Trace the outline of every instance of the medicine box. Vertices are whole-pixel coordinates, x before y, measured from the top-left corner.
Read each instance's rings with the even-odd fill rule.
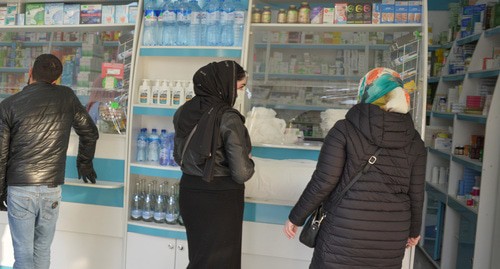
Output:
[[[100,4],[86,4],[80,6],[80,24],[99,24],[101,23],[102,15],[102,5]]]
[[[408,23],[420,23],[421,21],[421,9],[422,11],[421,1],[408,1]]]
[[[134,24],[136,23],[136,19],[138,15],[138,6],[129,6],[128,9],[128,22]]]
[[[338,24],[346,24],[347,22],[347,3],[336,3],[335,6],[335,23]]]
[[[126,5],[116,5],[115,8],[115,23],[120,24],[128,23],[129,22],[128,15],[128,6]]]
[[[115,6],[113,5],[103,5],[102,8],[102,24],[114,24],[115,22]]]
[[[438,137],[434,139],[434,149],[449,150],[451,150],[452,139],[448,138],[442,138]]]
[[[325,24],[331,24],[335,23],[335,8],[330,8],[326,7],[324,8],[323,9],[323,18],[322,23]]]
[[[44,12],[45,4],[41,3],[27,3],[25,8],[26,12],[25,21],[26,25],[43,25],[44,23]]]
[[[44,16],[45,25],[59,25],[63,24],[64,10],[64,4],[62,3],[46,3],[45,6],[45,12]]]
[[[397,23],[407,23],[408,21],[408,2],[406,1],[396,1],[395,4],[395,18],[394,22]]]
[[[381,23],[385,24],[388,23],[394,23],[395,11],[395,5],[393,4],[386,4],[382,3],[381,6]]]
[[[380,24],[381,22],[381,4],[379,3],[373,3],[372,8],[372,24]]]
[[[64,11],[63,24],[68,25],[78,25],[80,22],[80,4],[64,4],[64,8],[63,9]]]
[[[363,6],[363,23],[366,24],[371,24],[372,22],[372,4],[370,3],[364,3]]]

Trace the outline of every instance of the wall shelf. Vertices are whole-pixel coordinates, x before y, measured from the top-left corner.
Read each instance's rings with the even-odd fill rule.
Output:
[[[97,32],[105,30],[108,31],[131,31],[135,29],[135,24],[130,24],[90,24],[68,25],[26,25],[4,26],[0,27],[0,32]]]
[[[90,188],[111,189],[117,189],[122,188],[124,187],[124,183],[119,182],[115,182],[99,180],[99,178],[96,179],[96,183],[95,184],[89,183],[85,183],[83,180],[79,179],[69,178],[65,178],[65,183],[64,185],[76,186]]]
[[[431,114],[433,117],[440,118],[444,119],[453,120],[455,115],[454,113],[442,112],[435,112],[434,110]]]
[[[334,75],[330,75],[300,74],[267,74],[268,79],[290,79],[299,80],[330,81],[359,81],[361,78],[361,76],[354,76]],[[261,73],[254,73],[253,76],[255,80],[261,80],[265,78],[266,74]]]
[[[500,70],[498,69],[494,70],[488,70],[470,71],[468,73],[468,77],[471,78],[493,78],[498,77],[499,73],[500,75]]]
[[[431,148],[433,147],[428,147],[429,152],[435,154],[441,158],[449,160],[451,155],[452,154],[448,151],[437,149]]]
[[[464,200],[458,199],[454,196],[452,195],[448,195],[448,206],[455,210],[456,211],[461,214],[471,214],[477,215],[474,217],[477,217],[478,212],[477,207],[471,206],[467,206]]]
[[[478,41],[481,36],[481,33],[477,34],[475,34],[462,38],[458,39],[455,41],[458,46],[459,44],[459,46],[471,43]]]
[[[410,32],[422,29],[422,24],[303,24],[293,23],[289,24],[267,23],[253,23],[250,27],[252,31],[289,31],[296,32],[307,31],[311,31],[342,32]]]
[[[172,178],[177,179],[181,177],[182,173],[179,167],[163,166],[146,162],[144,163],[130,163],[130,173],[135,174],[147,176],[157,177]]]
[[[446,75],[442,76],[442,80],[446,82],[459,82],[464,80],[465,76],[465,74],[452,74],[450,75]]]
[[[438,83],[440,79],[440,77],[428,77],[427,80],[428,83]]]
[[[164,107],[152,105],[142,105],[136,104],[134,105],[133,106],[133,114],[136,115],[158,116],[163,116],[172,117],[175,113],[177,108],[172,107],[168,107],[162,106]]]
[[[209,57],[232,58],[241,58],[241,47],[191,47],[173,46],[169,47],[155,46],[144,46],[139,49],[139,56],[163,56],[186,57]]]
[[[463,114],[459,113],[461,114],[457,114],[457,119],[459,120],[473,122],[473,123],[486,124],[487,118],[487,116],[481,115]]]
[[[453,161],[471,169],[481,172],[482,170],[482,162],[478,161],[480,160],[470,159],[470,158],[465,156],[461,156],[453,155],[452,157],[452,161]]]

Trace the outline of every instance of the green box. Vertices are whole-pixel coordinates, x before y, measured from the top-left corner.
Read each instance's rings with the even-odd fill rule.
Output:
[[[25,5],[27,6],[26,7],[25,24],[28,25],[44,25],[45,4],[41,3],[29,3]]]

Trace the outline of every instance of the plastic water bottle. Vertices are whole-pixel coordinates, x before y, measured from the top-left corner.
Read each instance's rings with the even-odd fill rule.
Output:
[[[189,28],[191,21],[191,9],[190,4],[186,1],[188,0],[179,0],[179,2],[177,14],[177,28],[178,32],[177,39],[177,45],[182,46],[187,46],[188,44],[188,34]]]
[[[157,15],[155,1],[153,0],[145,0],[144,5],[144,28],[143,45],[148,46],[154,46],[158,45],[156,37],[158,20]]]
[[[142,128],[140,131],[137,141],[137,156],[136,160],[139,162],[145,161],[146,159],[147,148],[148,142],[147,134],[147,130],[146,128]]]
[[[201,38],[200,46],[207,46],[208,42],[207,41],[207,35],[208,21],[207,2],[207,1],[211,1],[209,0],[207,0],[203,6],[199,6],[201,7],[200,21],[201,29]]]
[[[166,206],[166,222],[169,224],[176,224],[179,216],[179,207],[177,199],[177,186],[173,184],[174,185],[171,185],[167,203]]]
[[[190,0],[189,4],[190,6],[191,12],[189,29],[187,34],[188,36],[187,40],[188,42],[187,46],[201,46],[202,30],[201,20],[202,14],[202,10],[198,4],[197,0]]]
[[[164,185],[160,183],[158,191],[156,194],[155,204],[154,209],[154,213],[153,218],[155,223],[161,223],[165,222],[166,214],[166,198],[164,194]]]
[[[163,4],[161,15],[162,29],[162,40],[161,44],[164,46],[172,46],[176,45],[177,41],[177,4],[172,1],[166,0]]]
[[[221,6],[221,17],[220,21],[221,27],[221,32],[220,45],[225,46],[232,46],[234,43],[234,15],[235,8],[232,0],[220,0]]]
[[[234,35],[233,33],[234,39],[233,46],[238,46],[238,47],[242,46],[242,42],[244,30],[245,16],[246,12],[246,8],[241,2],[241,0],[233,0],[235,10],[234,13]]]
[[[159,146],[160,142],[159,137],[157,133],[157,129],[152,129],[152,131],[148,138],[148,152],[147,157],[148,155],[148,161],[154,162],[158,162],[159,154]]]
[[[132,199],[130,208],[131,212],[130,211],[130,216],[132,220],[140,220],[142,217],[142,198],[141,194],[140,183],[136,181],[136,187],[135,191],[132,196]]]
[[[221,30],[219,20],[220,22],[220,6],[218,0],[211,0],[206,3],[207,19],[207,35],[206,37],[208,46],[219,46],[220,42]]]
[[[159,164],[163,166],[167,166],[168,165],[169,155],[168,148],[169,144],[169,140],[167,132],[165,129],[163,129],[161,130],[160,139],[160,143],[159,160]]]
[[[168,165],[171,166],[177,166],[179,165],[175,162],[174,155],[174,138],[175,134],[173,131],[172,133],[168,133],[168,148],[167,146],[168,154]]]

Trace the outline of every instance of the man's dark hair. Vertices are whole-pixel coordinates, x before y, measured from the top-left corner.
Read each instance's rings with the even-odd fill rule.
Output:
[[[33,63],[32,76],[33,80],[40,82],[46,82],[51,83],[58,79],[62,73],[62,69],[63,69],[61,61],[55,56],[51,54],[42,54],[36,58],[34,64]]]

